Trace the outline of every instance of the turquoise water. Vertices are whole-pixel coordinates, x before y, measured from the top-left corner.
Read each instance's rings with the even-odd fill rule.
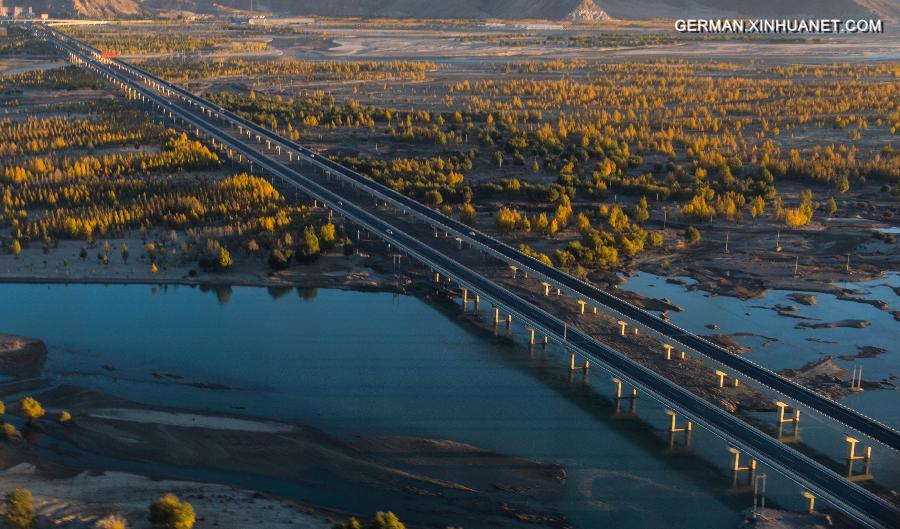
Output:
[[[198,288],[131,285],[0,285],[0,331],[42,338],[51,350],[45,371],[58,382],[81,385],[141,402],[248,414],[312,425],[341,438],[357,435],[411,435],[454,440],[507,454],[563,465],[569,475],[564,495],[548,509],[564,513],[575,527],[734,527],[753,498],[732,490],[725,443],[700,430],[694,432],[692,453],[671,453],[664,429],[668,421],[661,408],[650,401],[638,400],[639,421],[617,418],[609,378],[595,369],[586,385],[579,374],[572,382],[557,352],[528,351],[527,345],[494,339],[457,320],[458,308],[439,309],[416,298],[383,293],[239,287],[207,291]],[[178,476],[231,482],[336,507],[367,512],[373,501],[339,488],[327,493],[305,490],[300,485],[253,476],[224,475],[202,469],[178,470]],[[791,508],[802,505],[797,489],[770,473],[770,497]],[[378,497],[379,507],[431,522],[405,497]],[[200,389],[188,383],[225,384],[230,390]],[[458,523],[470,529],[480,527],[476,519]],[[98,458],[95,467],[113,464]]]

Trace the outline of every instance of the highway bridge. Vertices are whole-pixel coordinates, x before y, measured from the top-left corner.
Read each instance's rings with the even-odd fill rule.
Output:
[[[128,92],[132,96],[157,107],[167,116],[207,135],[220,149],[252,162],[255,166],[330,206],[333,210],[399,248],[469,291],[474,291],[573,351],[599,364],[613,376],[626,380],[641,392],[705,428],[744,453],[763,462],[858,521],[870,527],[900,527],[900,511],[882,499],[736,417],[657,374],[459,262],[453,256],[435,249],[430,242],[405,232],[367,209],[372,203],[361,204],[357,197],[331,190],[300,172],[298,163],[306,161],[386,203],[418,217],[441,230],[452,232],[467,243],[505,262],[528,271],[574,297],[605,309],[657,334],[666,341],[677,343],[701,354],[747,380],[781,394],[784,398],[835,420],[894,449],[900,447],[898,432],[811,392],[594,287],[536,261],[509,246],[418,203],[301,146],[126,63],[102,57],[99,51],[46,26],[32,25],[37,35],[52,42],[75,62]],[[260,150],[254,140],[283,148],[288,164]],[[237,127],[240,133],[228,131],[228,127]]]
[[[200,98],[174,84],[161,79],[137,67],[116,59],[100,58],[109,66],[145,85],[174,96],[213,117],[255,136],[329,172],[333,176],[344,179],[388,204],[416,216],[440,230],[451,233],[477,248],[548,283],[576,299],[583,300],[655,335],[665,342],[706,359],[717,368],[758,388],[778,396],[780,400],[874,440],[895,451],[900,451],[900,432],[841,404],[831,400],[698,336],[583,281],[545,264],[494,238],[442,213],[416,201],[280,135]],[[100,52],[59,32],[47,29],[57,37],[94,54]]]

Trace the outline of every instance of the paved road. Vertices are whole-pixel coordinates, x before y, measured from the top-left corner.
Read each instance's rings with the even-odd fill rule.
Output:
[[[642,391],[696,422],[753,457],[757,458],[861,522],[872,527],[900,527],[900,512],[885,501],[784,444],[601,343],[577,329],[568,328],[563,321],[435,249],[427,242],[407,234],[353,202],[353,198],[340,195],[318,184],[293,168],[267,156],[242,139],[237,139],[221,128],[218,121],[201,113],[195,107],[177,104],[142,86],[134,77],[115,70],[72,47],[61,44],[87,61],[90,67],[142,93],[151,101],[252,160],[260,167],[323,201],[342,215],[410,253],[414,257],[451,277],[460,284],[499,304],[522,320],[533,322],[542,330],[562,341],[569,348],[603,365],[613,374],[625,378]]]

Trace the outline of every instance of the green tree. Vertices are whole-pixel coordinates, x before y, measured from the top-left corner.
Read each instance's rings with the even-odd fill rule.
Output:
[[[149,506],[149,520],[152,524],[163,527],[166,529],[190,529],[194,526],[196,518],[195,511],[190,503],[180,501],[176,495],[170,493],[164,495]]]
[[[126,243],[123,242],[120,247],[120,252],[123,263],[127,263],[127,262],[129,255],[129,249]]]
[[[826,210],[828,215],[830,216],[834,215],[837,211],[838,207],[834,198],[835,197],[831,197],[826,204]]]
[[[700,231],[696,228],[692,226],[688,226],[685,230],[684,235],[687,242],[691,244],[698,243],[701,239],[701,235]]]
[[[32,397],[29,396],[22,400],[20,407],[20,413],[22,416],[30,421],[36,421],[46,413],[39,402]]]
[[[28,529],[34,527],[36,519],[36,511],[33,502],[33,498],[29,489],[19,488],[11,491],[6,494],[5,499],[6,512],[4,518],[7,526],[14,529]]]

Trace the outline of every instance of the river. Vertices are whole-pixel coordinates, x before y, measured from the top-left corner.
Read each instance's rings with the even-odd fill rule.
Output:
[[[56,382],[79,385],[145,403],[252,415],[311,425],[343,439],[358,435],[405,435],[454,440],[502,453],[562,465],[568,476],[563,496],[551,508],[565,515],[574,527],[589,529],[600,527],[735,527],[753,499],[749,492],[732,490],[725,443],[702,430],[694,431],[691,452],[669,450],[664,410],[650,401],[638,400],[639,420],[624,419],[616,413],[610,380],[598,370],[585,382],[579,373],[572,380],[559,351],[529,351],[523,340],[496,339],[458,318],[458,308],[434,306],[414,297],[390,294],[308,289],[153,287],[146,285],[40,285],[0,284],[0,331],[43,339],[51,351],[44,371]],[[318,493],[278,481],[181,469],[182,477],[230,482],[333,507],[370,512],[372,504],[354,493]],[[770,472],[769,497],[786,507],[799,508],[804,504],[795,486]],[[404,514],[409,498],[378,497],[378,507]],[[182,384],[178,380],[225,385],[232,390],[205,389]],[[122,467],[97,457],[94,465]],[[465,528],[479,528],[477,522],[467,521]]]

